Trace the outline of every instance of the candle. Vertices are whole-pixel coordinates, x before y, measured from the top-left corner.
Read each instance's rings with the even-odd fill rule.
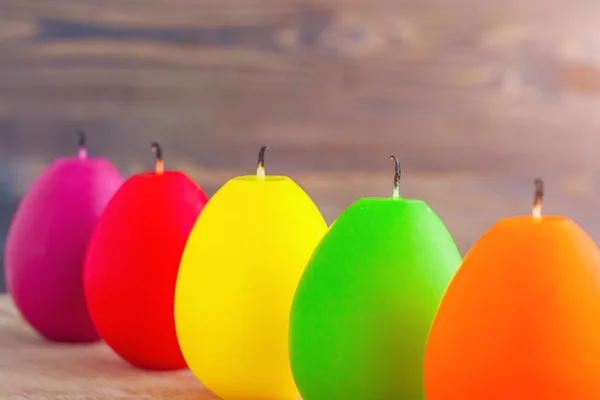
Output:
[[[178,337],[185,357],[191,370],[204,385],[223,400],[255,399],[268,400],[294,400],[298,394],[289,365],[288,342],[289,312],[296,285],[313,250],[328,227],[318,209],[306,193],[290,177],[264,175],[264,147],[260,150],[257,175],[234,177],[217,191],[200,216],[191,233],[182,258],[177,284],[175,303],[175,315]]]
[[[427,400],[453,399],[470,400],[494,399],[561,400],[571,399],[592,400],[600,398],[600,261],[600,252],[590,237],[573,220],[560,216],[541,216],[542,180],[536,180],[536,191],[532,215],[502,219],[489,229],[469,251],[446,292],[431,331],[425,358],[425,377]]]
[[[154,171],[140,173],[130,177],[116,194],[105,210],[92,237],[87,255],[84,273],[86,295],[91,316],[103,339],[117,354],[134,366],[146,369],[178,369],[186,366],[177,340],[174,323],[173,306],[176,279],[182,252],[193,225],[208,199],[202,190],[186,175],[179,171],[164,170],[161,147],[153,142],[152,147],[156,154],[156,167]]]
[[[106,158],[87,157],[85,133],[78,131],[80,148],[78,156],[58,158],[36,179],[23,198],[13,219],[7,238],[5,252],[5,271],[8,290],[16,306],[24,318],[37,332],[48,340],[66,342],[90,342],[100,340],[91,320],[86,306],[82,282],[84,256],[89,239],[99,217],[110,199],[124,180],[118,171]]]
[[[424,399],[422,366],[427,335],[443,293],[461,260],[460,255],[447,229],[435,213],[423,201],[402,198],[399,193],[401,172],[398,158],[390,156],[395,161],[394,188],[391,198],[364,198],[357,201],[342,213],[332,225],[316,249],[299,283],[292,306],[290,321],[290,357],[293,374],[303,400],[392,399]]]

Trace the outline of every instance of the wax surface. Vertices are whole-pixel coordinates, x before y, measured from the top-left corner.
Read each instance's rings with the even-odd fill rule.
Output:
[[[7,237],[5,253],[5,270],[8,289],[17,307],[26,321],[45,338],[55,341],[74,342],[91,342],[99,339],[86,307],[82,281],[84,258],[88,241],[99,217],[112,196],[123,182],[123,178],[108,160],[101,158],[88,158],[83,160],[73,156],[56,160],[35,181],[22,200],[15,215]]]
[[[173,369],[186,367],[176,336],[173,311],[175,284],[182,252],[193,225],[207,200],[206,196],[199,187],[184,174],[174,171],[166,171],[162,176],[152,172],[135,175],[126,181],[106,209],[91,240],[87,255],[85,271],[85,289],[91,315],[102,337],[113,350],[127,361],[137,367],[151,369]]]
[[[387,399],[424,400],[422,368],[427,335],[443,293],[461,260],[459,253],[448,231],[433,211],[421,200],[385,199],[361,199],[340,215],[323,238],[307,266],[296,292],[290,316],[290,356],[293,373],[303,400],[380,400]]]
[[[465,400],[533,400],[600,400],[600,269],[600,255],[597,247],[583,230],[570,219],[548,216],[537,222],[531,217],[518,217],[501,220],[482,236],[465,257],[442,302],[429,338],[425,361],[426,394],[428,400],[460,399]]]
[[[211,199],[193,229],[183,255],[177,285],[175,304],[176,327],[183,353],[192,371],[207,388],[224,400],[295,400],[298,394],[289,365],[288,348],[289,311],[296,285],[313,250],[328,227],[317,208],[305,192],[288,177],[268,176],[263,183],[252,176],[234,178],[226,183]]]

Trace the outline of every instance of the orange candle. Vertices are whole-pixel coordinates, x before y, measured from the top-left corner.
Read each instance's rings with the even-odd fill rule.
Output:
[[[573,221],[561,216],[541,216],[542,180],[536,179],[536,192],[532,216],[519,216],[501,220],[482,236],[468,253],[449,286],[441,303],[428,340],[425,357],[425,387],[427,400],[596,400],[600,399],[600,250],[588,235]]]

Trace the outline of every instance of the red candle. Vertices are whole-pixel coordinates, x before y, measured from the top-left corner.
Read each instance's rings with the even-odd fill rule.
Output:
[[[156,170],[137,174],[129,178],[109,203],[92,236],[87,253],[84,275],[85,292],[92,320],[105,342],[119,355],[134,366],[147,369],[178,369],[186,366],[176,337],[173,308],[175,285],[181,256],[189,234],[199,214],[208,200],[204,192],[186,175],[179,171],[165,171],[160,146],[153,142],[152,147],[156,154]]]

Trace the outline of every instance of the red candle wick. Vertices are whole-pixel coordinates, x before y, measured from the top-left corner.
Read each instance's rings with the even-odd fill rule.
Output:
[[[164,172],[164,164],[162,156],[162,149],[160,145],[156,142],[152,142],[151,147],[155,154],[155,170],[157,175],[162,175]]]
[[[163,160],[156,160],[156,174],[158,175],[162,175],[164,172],[164,164]]]

